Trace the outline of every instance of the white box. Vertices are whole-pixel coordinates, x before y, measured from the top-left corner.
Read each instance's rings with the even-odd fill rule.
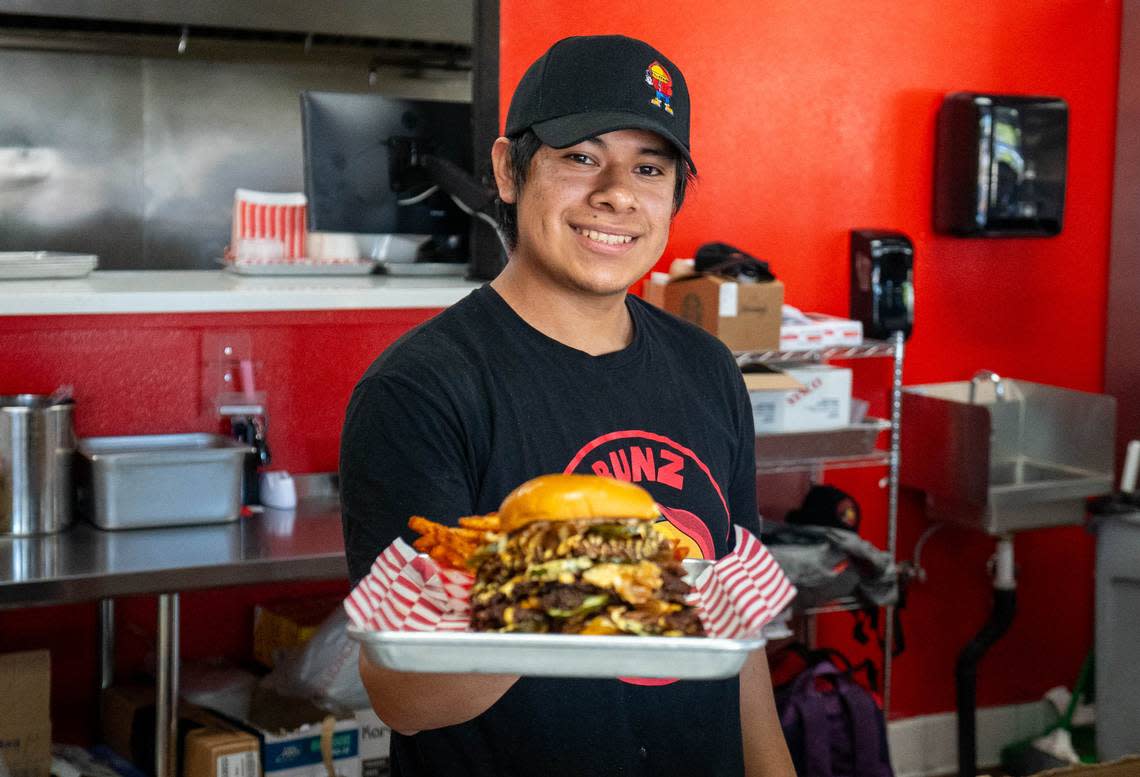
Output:
[[[290,731],[275,733],[263,730],[257,731],[261,742],[263,773],[265,777],[328,777],[322,758],[321,747],[322,723],[305,725]],[[354,718],[337,720],[333,729],[331,746],[333,765],[337,777],[361,777],[361,759],[359,749],[360,736],[358,722]]]
[[[756,433],[827,430],[846,427],[850,424],[852,373],[849,368],[840,368],[827,365],[811,365],[785,368],[783,372],[801,385],[795,388],[755,390],[750,388],[749,393],[752,406]]]
[[[391,729],[379,719],[375,712],[371,708],[355,711],[356,719],[360,729],[360,752],[362,777],[380,777],[389,773]]]
[[[809,323],[784,323],[780,325],[780,350],[785,351],[808,350],[820,348],[825,345],[824,338],[825,327],[821,324]]]
[[[256,736],[260,742],[261,777],[332,777],[324,764],[325,754],[331,759],[335,777],[361,777],[360,728],[355,715],[334,716],[304,698],[283,696],[267,686],[260,684],[253,689],[248,714],[243,720],[233,719],[233,723]]]
[[[823,344],[827,346],[856,346],[863,343],[863,327],[861,322],[825,314],[808,312],[803,314],[812,322],[823,327]]]

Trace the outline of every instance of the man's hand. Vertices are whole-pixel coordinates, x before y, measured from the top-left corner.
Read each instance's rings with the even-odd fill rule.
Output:
[[[794,767],[783,735],[775,705],[770,673],[765,652],[761,649],[754,652],[745,664],[740,675],[740,712],[746,777],[795,777]]]
[[[498,675],[415,673],[397,672],[371,663],[362,651],[359,663],[360,675],[373,707],[379,718],[395,731],[406,735],[465,722],[483,713],[502,697],[518,681],[518,676]]]

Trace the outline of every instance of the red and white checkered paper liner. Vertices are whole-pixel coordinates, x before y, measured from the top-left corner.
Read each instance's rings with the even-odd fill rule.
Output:
[[[352,624],[361,629],[387,631],[465,631],[469,628],[470,613],[469,592],[474,578],[468,573],[439,567],[431,558],[417,552],[403,540],[398,539],[379,555],[367,576],[360,581],[343,603]],[[690,596],[709,637],[734,639],[755,635],[790,603],[797,592],[775,560],[758,539],[744,528],[736,527],[736,549],[699,574]]]

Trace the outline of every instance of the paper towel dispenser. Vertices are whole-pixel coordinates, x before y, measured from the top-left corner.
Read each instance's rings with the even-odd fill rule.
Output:
[[[960,92],[947,95],[938,114],[934,220],[937,231],[962,236],[1046,236],[1058,234],[1062,228],[1066,174],[1068,109],[1064,100],[1054,97],[1006,95]]]

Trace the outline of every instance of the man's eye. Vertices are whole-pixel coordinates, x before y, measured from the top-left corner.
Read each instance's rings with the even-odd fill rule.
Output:
[[[637,171],[640,175],[651,176],[659,176],[664,174],[662,169],[653,165],[641,165],[637,167]]]
[[[594,162],[588,155],[581,153],[568,153],[565,158],[580,164],[592,165]]]

